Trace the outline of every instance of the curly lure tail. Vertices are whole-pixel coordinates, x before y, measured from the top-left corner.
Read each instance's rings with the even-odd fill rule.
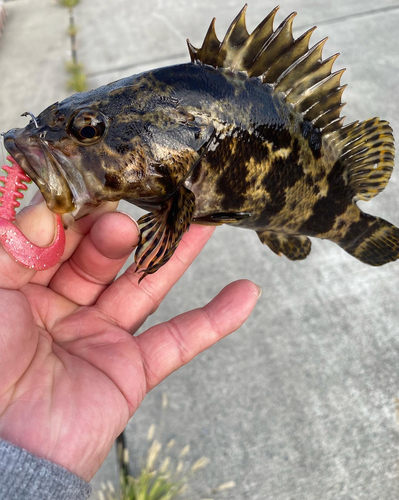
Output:
[[[11,162],[11,166],[4,165],[2,169],[7,172],[7,176],[1,176],[0,181],[3,185],[0,189],[1,194],[0,201],[0,242],[9,255],[17,262],[24,266],[38,271],[50,268],[58,263],[64,251],[65,245],[65,235],[60,214],[56,215],[56,230],[53,242],[48,247],[39,247],[28,240],[23,234],[13,223],[16,217],[16,210],[20,205],[18,200],[22,199],[25,194],[21,192],[27,189],[26,183],[30,182],[29,178],[11,156],[6,158]]]
[[[7,174],[7,176],[0,176],[0,181],[3,185],[0,189],[1,196],[0,199],[0,214],[2,218],[11,221],[15,221],[16,210],[20,205],[18,199],[23,199],[24,194],[19,191],[27,189],[26,183],[31,183],[30,179],[19,166],[12,157],[6,157],[12,164],[12,166],[4,165],[1,167]]]

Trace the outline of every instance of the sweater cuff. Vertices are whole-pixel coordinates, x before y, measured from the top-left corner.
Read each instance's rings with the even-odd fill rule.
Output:
[[[36,457],[25,450],[5,441],[0,440],[0,498],[6,500],[86,500],[92,491],[89,484],[77,476],[58,465],[47,460]]]

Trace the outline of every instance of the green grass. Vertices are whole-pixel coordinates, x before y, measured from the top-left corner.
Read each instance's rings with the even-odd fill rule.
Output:
[[[120,477],[120,493],[118,494],[112,484],[104,485],[103,490],[99,492],[99,500],[172,500],[180,497],[186,491],[190,477],[208,464],[209,460],[204,457],[199,459],[189,467],[184,459],[189,451],[188,445],[182,449],[178,455],[177,459],[173,457],[169,454],[165,456],[165,452],[172,452],[176,442],[172,439],[163,450],[162,445],[157,439],[153,439],[144,464],[143,464],[137,477],[127,476]],[[128,449],[120,450],[119,451],[125,464],[129,465],[129,458]],[[149,430],[149,436],[154,432],[156,426],[151,426]]]
[[[147,437],[149,443],[150,443],[146,458],[142,462],[139,472],[135,477],[121,473],[118,492],[112,483],[103,484],[101,489],[98,493],[98,500],[170,500],[186,498],[185,494],[188,490],[190,479],[198,472],[208,465],[210,459],[202,457],[191,464],[189,459],[190,449],[188,444],[178,451],[175,439],[170,440],[166,445],[162,445],[161,441],[155,438],[156,427],[154,424],[149,427]],[[218,493],[235,487],[235,483],[230,481],[210,490],[212,497],[203,497],[197,500],[213,500]],[[130,468],[130,462],[128,449],[123,449],[121,445],[118,450],[118,462]],[[166,395],[164,393],[162,407],[166,408],[168,404]]]
[[[75,63],[72,61],[66,62],[66,70],[69,75],[67,82],[67,89],[77,92],[82,92],[87,90],[87,81],[84,69],[84,66],[80,63]]]
[[[81,0],[59,0],[60,5],[71,9],[72,8],[76,6],[80,1]]]
[[[83,65],[78,62],[78,57],[76,39],[78,31],[78,27],[75,25],[74,12],[74,8],[81,0],[59,0],[59,4],[64,7],[67,7],[69,11],[69,24],[67,31],[71,44],[71,61],[66,63],[66,70],[69,75],[66,85],[67,89],[76,92],[82,92],[87,90],[87,81]]]

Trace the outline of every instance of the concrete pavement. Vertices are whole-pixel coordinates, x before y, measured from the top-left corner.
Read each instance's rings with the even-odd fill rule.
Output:
[[[365,267],[330,242],[314,240],[312,253],[304,262],[290,262],[271,253],[250,231],[221,227],[183,278],[144,327],[159,323],[181,312],[203,305],[228,283],[238,278],[249,278],[263,286],[263,294],[252,317],[240,330],[197,358],[153,390],[128,425],[127,434],[135,468],[146,453],[148,425],[162,421],[164,443],[175,437],[180,447],[191,444],[190,459],[208,456],[212,464],[191,479],[189,499],[211,498],[211,488],[232,479],[237,486],[213,498],[236,500],[318,500],[322,499],[397,500],[399,496],[398,460],[399,336],[398,284],[399,263],[377,268]],[[184,38],[200,45],[212,17],[217,16],[217,32],[221,36],[242,6],[242,0],[212,1],[156,0],[147,3],[128,0],[83,0],[76,11],[80,57],[85,65],[92,87],[150,68],[189,60]],[[315,42],[328,35],[325,55],[341,52],[335,68],[348,67],[342,82],[350,84],[343,97],[350,104],[344,109],[349,121],[377,116],[390,120],[394,130],[399,131],[398,77],[399,63],[399,2],[362,0],[326,2],[322,0],[289,0],[281,2],[280,21],[293,10],[299,11],[295,23],[297,36],[315,23],[320,26],[311,39]],[[65,96],[63,63],[68,54],[67,12],[48,0],[15,0],[6,3],[10,13],[0,44],[0,130],[27,123],[18,117],[26,109],[35,113]],[[388,189],[362,208],[399,225],[399,170],[394,170]],[[248,7],[248,25],[252,30],[273,7],[275,3],[254,1]],[[113,452],[92,483],[96,489],[101,480],[116,478]],[[161,395],[164,391],[169,395],[170,407],[161,413]],[[138,210],[124,203],[123,208],[137,216]]]

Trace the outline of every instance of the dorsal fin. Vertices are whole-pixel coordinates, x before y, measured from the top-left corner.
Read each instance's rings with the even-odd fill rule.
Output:
[[[354,191],[356,199],[367,201],[374,197],[385,188],[389,181],[394,164],[395,149],[392,129],[387,122],[378,118],[373,118],[362,122],[354,122],[333,133],[329,138],[340,153],[340,160],[345,166],[349,183]]]
[[[339,115],[345,103],[340,102],[344,88],[340,83],[343,70],[332,73],[332,66],[338,54],[323,61],[322,51],[326,38],[309,49],[309,42],[315,26],[296,39],[292,35],[292,26],[296,13],[291,13],[274,31],[273,23],[278,7],[273,10],[250,35],[247,30],[245,19],[247,3],[231,24],[222,42],[217,38],[214,18],[211,23],[201,48],[196,48],[187,40],[192,63],[211,65],[217,68],[227,68],[233,71],[242,71],[247,73],[249,77],[260,77],[263,83],[271,86],[275,92],[282,92],[287,102],[291,103],[296,111],[302,113],[304,119],[309,121],[324,134],[331,133],[342,128],[343,119]]]

